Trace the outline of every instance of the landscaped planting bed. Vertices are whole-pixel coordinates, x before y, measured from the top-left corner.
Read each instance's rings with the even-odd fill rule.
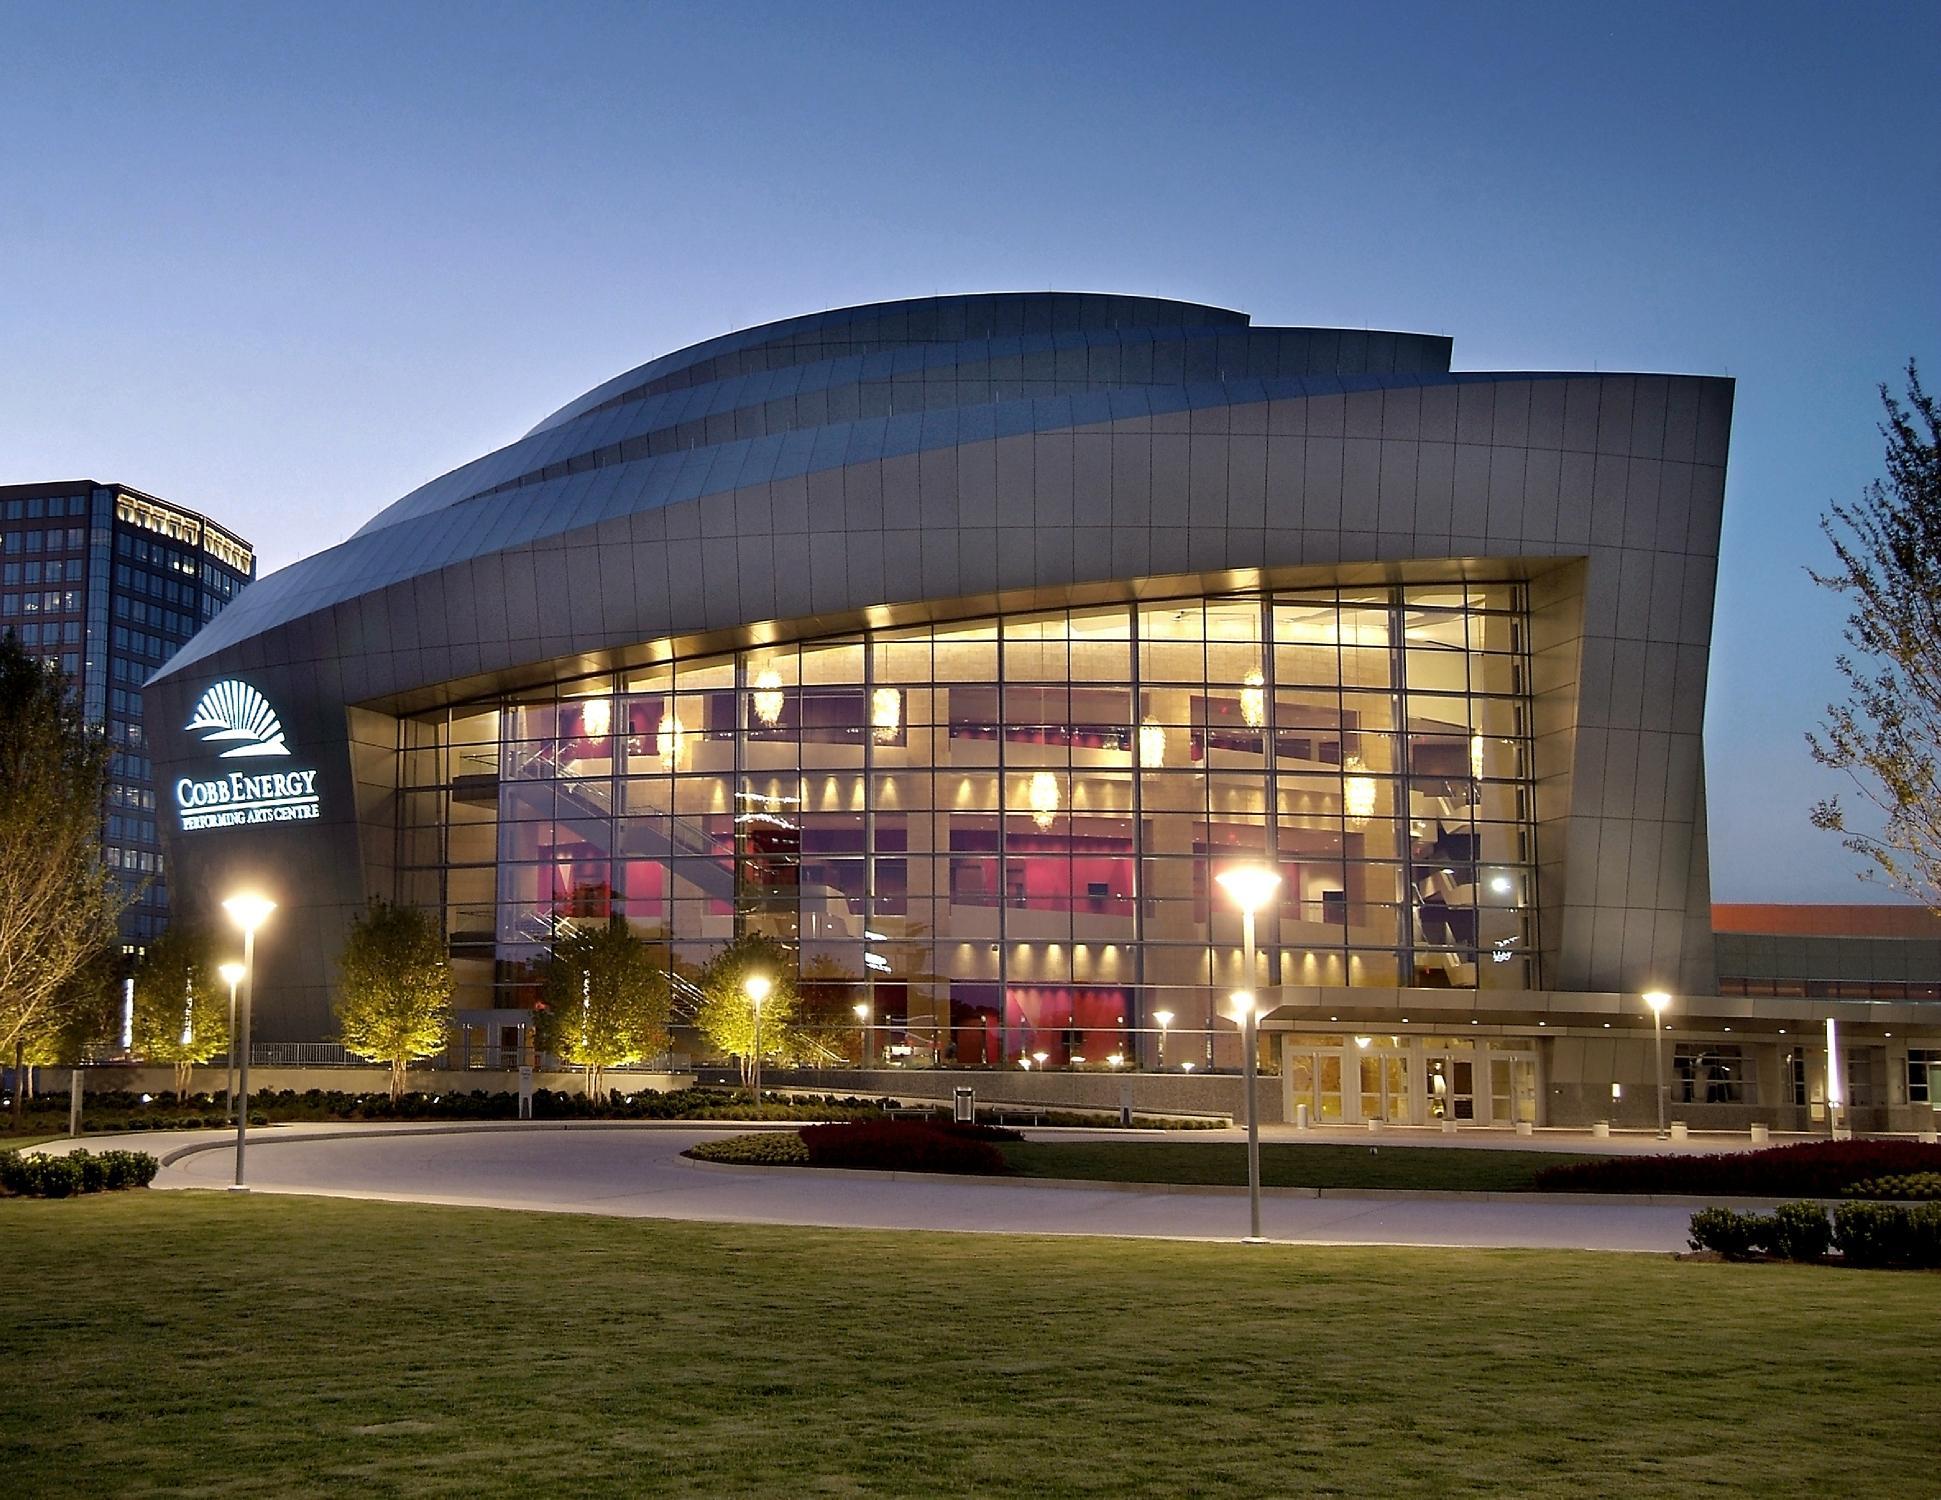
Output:
[[[616,1092],[599,1104],[577,1094],[538,1089],[533,1096],[533,1118],[544,1120],[604,1119],[611,1120],[733,1120],[822,1121],[879,1117],[880,1100],[828,1094],[766,1099],[757,1107],[745,1092],[713,1087],[663,1091]],[[387,1092],[262,1090],[250,1094],[251,1123],[350,1121],[444,1121],[511,1120],[518,1118],[518,1094],[480,1090],[407,1093],[394,1102]],[[146,1095],[116,1090],[85,1095],[82,1126],[89,1133],[216,1128],[229,1124],[221,1094]],[[28,1125],[41,1135],[66,1126],[68,1103],[65,1095],[48,1095],[30,1104]]]
[[[64,1155],[25,1154],[15,1151],[0,1152],[0,1195],[20,1197],[63,1198],[81,1194],[121,1190],[148,1186],[160,1168],[156,1158],[146,1153],[121,1151],[94,1153],[78,1149]]]
[[[1840,1198],[1858,1183],[1906,1174],[1941,1172],[1941,1146],[1896,1139],[1858,1139],[1794,1144],[1757,1151],[1713,1154],[1594,1157],[1538,1172],[1533,1183],[1539,1192],[1612,1193],[1774,1198]]]
[[[1019,1132],[998,1127],[914,1120],[875,1120],[807,1127],[799,1132],[765,1132],[699,1144],[685,1153],[697,1159],[743,1165],[788,1165],[1000,1176],[1009,1170],[997,1144],[1023,1140]]]

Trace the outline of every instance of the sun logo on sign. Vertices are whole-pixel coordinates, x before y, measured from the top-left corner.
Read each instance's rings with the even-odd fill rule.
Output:
[[[204,744],[237,742],[221,752],[220,758],[286,756],[290,754],[278,716],[260,691],[238,680],[225,680],[208,689],[198,701],[185,730],[200,731]]]

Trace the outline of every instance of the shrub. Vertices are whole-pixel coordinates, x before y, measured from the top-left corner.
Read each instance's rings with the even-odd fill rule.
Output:
[[[1843,1195],[1855,1198],[1893,1200],[1941,1200],[1941,1171],[1927,1171],[1869,1178],[1845,1188]]]
[[[873,1120],[807,1127],[798,1134],[814,1166],[1001,1176],[1008,1170],[1002,1155],[988,1139],[966,1138],[929,1122]]]
[[[690,1149],[685,1155],[703,1160],[741,1165],[806,1166],[811,1158],[797,1131],[765,1131],[701,1143]]]
[[[1688,1242],[1693,1250],[1712,1250],[1728,1260],[1746,1260],[1752,1256],[1762,1237],[1762,1222],[1757,1215],[1739,1213],[1723,1207],[1709,1207],[1695,1212],[1691,1219]]]
[[[1830,1247],[1832,1229],[1825,1211],[1818,1203],[1797,1202],[1779,1205],[1770,1218],[1760,1221],[1763,1248],[1773,1257],[1794,1261],[1818,1261],[1825,1257]]]
[[[1709,1154],[1608,1157],[1545,1168],[1532,1181],[1539,1191],[1685,1194],[1701,1196],[1806,1197],[1836,1198],[1855,1183],[1886,1174],[1941,1172],[1941,1146],[1903,1140],[1861,1140],[1804,1143],[1753,1151]]]
[[[159,1161],[146,1153],[111,1151],[95,1154],[78,1149],[65,1156],[25,1155],[18,1152],[0,1152],[0,1191],[23,1196],[58,1198],[84,1193],[148,1186],[159,1169]]]
[[[1860,1201],[1840,1204],[1833,1212],[1832,1240],[1848,1264],[1867,1267],[1941,1267],[1941,1203],[1903,1204]]]

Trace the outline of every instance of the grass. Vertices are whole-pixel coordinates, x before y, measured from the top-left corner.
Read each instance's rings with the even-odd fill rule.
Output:
[[[1261,1174],[1264,1187],[1292,1187],[1526,1191],[1540,1169],[1587,1158],[1570,1154],[1475,1148],[1268,1144],[1261,1147]],[[1237,1143],[1133,1142],[1032,1142],[1001,1147],[1012,1170],[1022,1176],[1091,1180],[1242,1186],[1247,1182],[1245,1146]]]
[[[0,1131],[0,1150],[17,1150],[67,1138],[65,1130],[55,1134],[31,1129],[17,1135],[6,1131]]]
[[[0,1405],[0,1471],[18,1496],[342,1493],[362,1495],[635,1494],[676,1496],[1031,1495],[1035,1496],[1932,1494],[1931,1412],[1908,1394],[1928,1378],[1941,1277],[1614,1255],[1219,1245],[712,1226],[310,1199],[144,1192],[83,1200],[0,1203],[8,1396]]]

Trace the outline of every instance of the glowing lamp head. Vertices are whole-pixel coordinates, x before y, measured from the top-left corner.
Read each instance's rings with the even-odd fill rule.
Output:
[[[773,985],[771,978],[765,974],[755,973],[744,976],[742,983],[743,991],[758,1009],[771,993]]]
[[[225,983],[232,987],[239,983],[245,973],[244,966],[239,962],[235,961],[223,962],[218,967],[218,973]]]
[[[867,1021],[870,1011],[869,1005],[865,1002],[860,1002],[853,1006],[853,1012],[860,1021]]]
[[[1243,912],[1256,913],[1271,901],[1281,882],[1280,874],[1266,865],[1249,864],[1233,866],[1221,872],[1216,879],[1229,898]]]
[[[238,927],[246,933],[252,933],[263,925],[276,908],[275,902],[257,893],[240,893],[225,899],[221,904]]]
[[[1253,1015],[1255,1008],[1255,998],[1252,993],[1245,991],[1235,991],[1230,998],[1232,1013],[1236,1021],[1244,1023]]]
[[[1158,1025],[1163,1029],[1169,1026],[1174,1019],[1174,1014],[1169,1010],[1161,1010],[1154,1013],[1154,1018]]]
[[[1642,999],[1655,1016],[1660,1016],[1670,1004],[1671,998],[1668,993],[1661,991],[1651,991],[1643,994]]]

